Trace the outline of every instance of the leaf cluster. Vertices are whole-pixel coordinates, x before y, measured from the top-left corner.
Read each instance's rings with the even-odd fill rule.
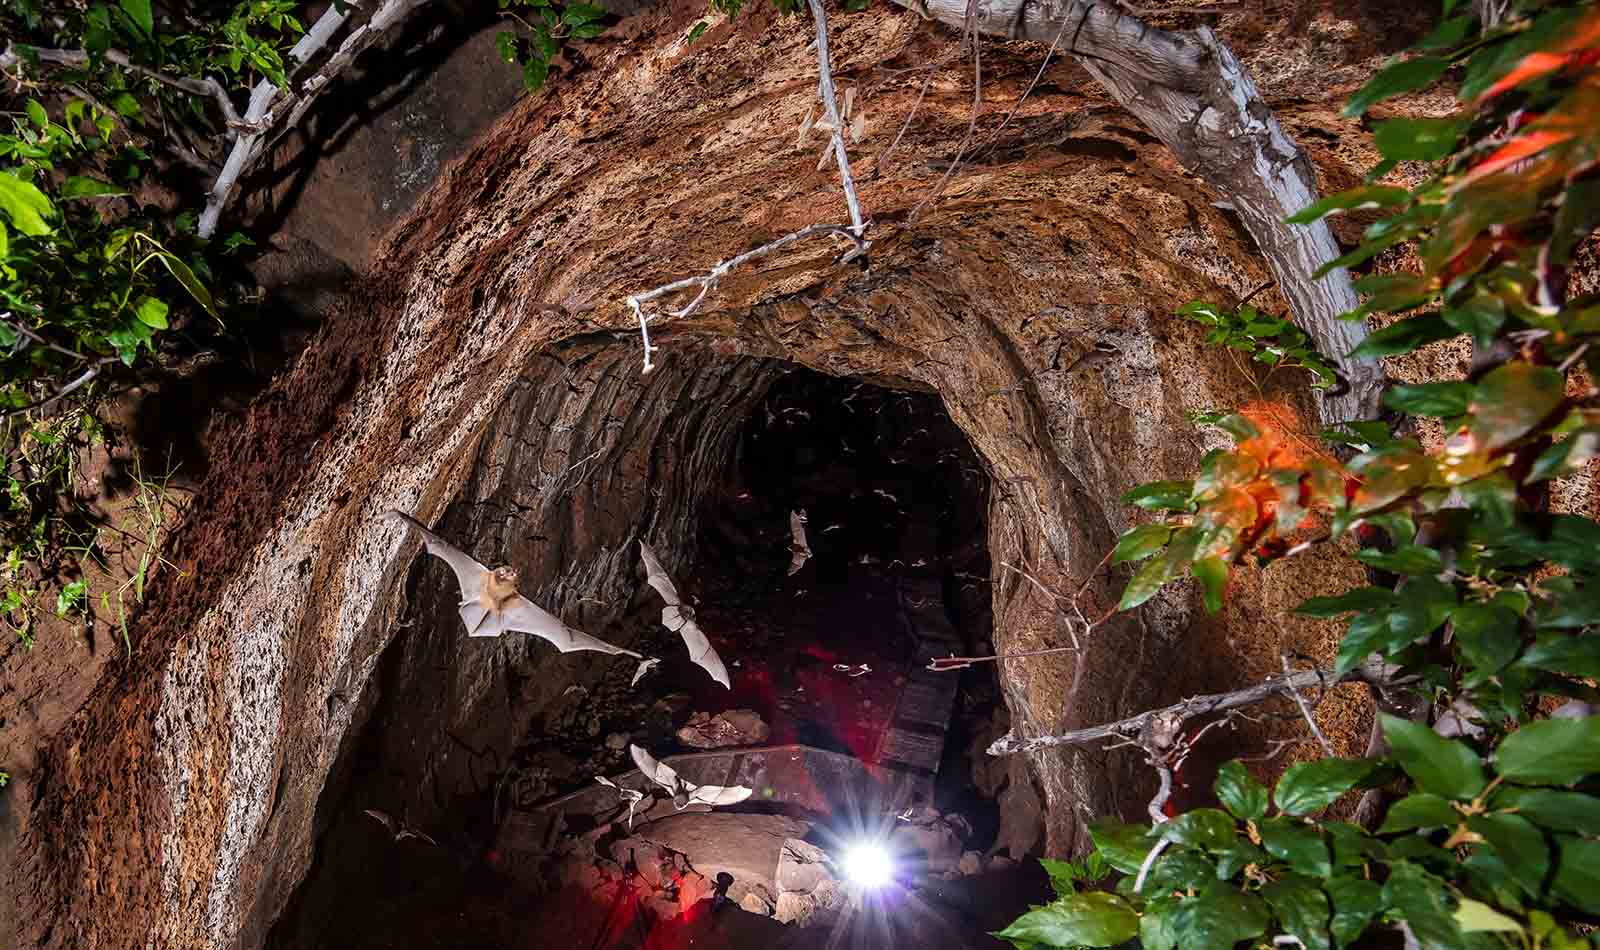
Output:
[[[522,69],[525,87],[530,91],[539,91],[547,81],[553,62],[560,53],[566,39],[586,39],[598,36],[606,30],[602,22],[608,15],[604,8],[586,3],[561,4],[546,0],[499,0],[500,9],[524,28],[525,32],[501,31],[496,34],[496,47],[503,60]]]

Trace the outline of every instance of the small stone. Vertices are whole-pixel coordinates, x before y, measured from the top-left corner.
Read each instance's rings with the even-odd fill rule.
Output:
[[[966,851],[961,856],[956,869],[961,875],[976,875],[982,871],[982,855],[976,851]]]
[[[747,912],[764,916],[771,916],[773,909],[772,905],[760,895],[753,891],[746,894],[739,902],[739,906]]]
[[[676,737],[686,745],[696,748],[707,749],[761,744],[770,738],[770,729],[755,710],[737,709],[710,715],[702,712],[694,714],[685,726],[677,730]]]
[[[615,752],[619,752],[625,749],[629,743],[630,737],[624,733],[617,732],[609,734],[604,741],[607,748]]]

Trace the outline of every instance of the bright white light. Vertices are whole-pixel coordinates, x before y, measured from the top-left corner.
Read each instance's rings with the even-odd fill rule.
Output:
[[[844,869],[848,878],[855,883],[868,888],[876,888],[888,883],[893,877],[890,857],[881,845],[869,843],[853,845],[846,853],[844,859]]]

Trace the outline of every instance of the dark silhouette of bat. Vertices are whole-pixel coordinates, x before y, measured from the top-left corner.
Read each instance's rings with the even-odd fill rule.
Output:
[[[630,656],[641,661],[633,682],[660,661],[614,645],[568,626],[518,593],[516,588],[518,577],[514,568],[503,566],[490,570],[428,529],[415,519],[399,511],[389,511],[385,517],[402,522],[420,534],[428,551],[446,562],[456,575],[461,591],[459,613],[471,637],[495,637],[508,630],[530,633],[553,644],[561,653],[587,651]]]
[[[695,621],[693,607],[684,604],[673,582],[648,544],[640,540],[641,557],[646,570],[649,585],[657,591],[666,603],[661,622],[667,629],[682,636],[692,661],[706,670],[711,677],[726,688],[732,688],[725,665]]]

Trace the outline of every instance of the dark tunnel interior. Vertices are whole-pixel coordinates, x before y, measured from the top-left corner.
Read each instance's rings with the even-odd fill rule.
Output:
[[[423,790],[404,787],[416,770],[395,755],[394,710],[404,705],[415,664],[390,645],[377,673],[384,685],[357,746],[325,790],[318,815],[326,818],[311,871],[272,930],[268,945],[277,948],[369,947],[672,946],[685,939],[695,915],[644,899],[628,928],[614,926],[617,894],[641,880],[631,859],[610,860],[632,830],[617,816],[564,815],[544,843],[556,853],[580,840],[597,854],[582,888],[548,856],[531,865],[505,843],[517,823],[634,766],[627,747],[635,743],[658,757],[704,750],[725,741],[734,749],[801,746],[858,760],[872,769],[904,766],[927,780],[926,810],[961,832],[956,854],[1000,848],[999,784],[980,747],[1006,722],[992,664],[936,675],[921,670],[931,652],[907,616],[931,617],[946,634],[935,653],[990,654],[988,480],[982,464],[935,396],[794,369],[779,375],[745,417],[723,476],[700,515],[697,563],[675,580],[732,676],[727,690],[690,662],[677,636],[660,625],[661,602],[642,584],[622,627],[605,636],[664,661],[636,685],[628,683],[631,663],[567,689],[567,701],[533,715],[506,755],[483,755],[476,787],[436,806],[414,836],[398,841],[368,809],[380,801],[392,820],[409,825]],[[523,681],[554,676],[567,659],[540,643],[506,668],[508,697],[520,696]],[[726,820],[818,820],[818,815],[768,799],[769,789],[715,813]],[[939,946],[988,946],[982,925],[969,921],[935,929],[963,931]],[[944,704],[918,722],[909,698],[920,686],[939,690]],[[1005,908],[1042,887],[1029,875],[992,905]],[[792,520],[801,516],[809,556],[796,566]],[[731,932],[713,946],[771,942],[772,936],[734,939]],[[898,945],[886,932],[851,945]],[[738,709],[760,718],[720,716]]]

